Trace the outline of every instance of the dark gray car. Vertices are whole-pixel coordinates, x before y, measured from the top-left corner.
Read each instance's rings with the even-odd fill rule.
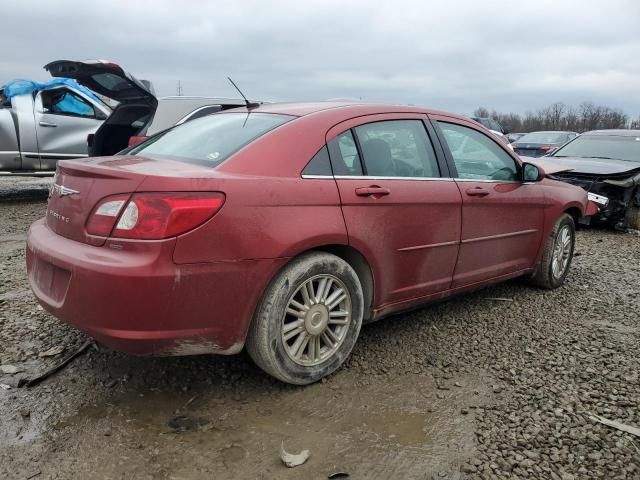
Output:
[[[564,144],[578,135],[576,132],[564,131],[539,131],[525,134],[516,141],[512,143],[515,152],[520,155],[532,157],[538,157],[549,154]]]

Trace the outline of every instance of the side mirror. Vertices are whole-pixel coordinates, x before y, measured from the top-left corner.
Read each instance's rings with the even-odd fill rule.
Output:
[[[523,163],[523,182],[535,182],[540,181],[546,176],[542,168],[530,163]]]
[[[503,127],[502,132],[504,135],[508,135],[510,133],[510,129],[507,127]]]

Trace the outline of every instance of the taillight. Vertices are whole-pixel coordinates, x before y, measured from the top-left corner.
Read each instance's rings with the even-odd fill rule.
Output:
[[[548,152],[554,150],[555,150],[556,147],[550,146],[541,146],[543,147],[539,147],[539,150],[546,152]]]
[[[109,236],[117,238],[144,239],[161,239],[180,235],[199,226],[219,211],[225,200],[224,194],[220,192],[161,192],[156,193],[137,193],[127,202],[126,197],[122,204],[116,203],[124,200],[119,196],[107,197],[95,209],[87,224],[87,232],[94,235]]]
[[[136,145],[142,142],[148,138],[149,137],[143,136],[131,136],[128,141],[128,147]]]
[[[86,228],[88,234],[100,236],[108,236],[113,228],[117,219],[125,204],[129,198],[131,194],[120,194],[104,198],[98,203],[89,217]]]

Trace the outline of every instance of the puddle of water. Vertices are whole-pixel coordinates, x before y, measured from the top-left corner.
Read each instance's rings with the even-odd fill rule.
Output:
[[[54,431],[71,433],[76,440],[77,456],[95,458],[84,467],[90,472],[91,462],[110,465],[115,476],[120,468],[108,459],[119,456],[118,445],[139,445],[141,449],[128,452],[128,472],[150,472],[148,464],[174,473],[181,472],[180,478],[200,478],[194,473],[213,472],[228,478],[314,478],[326,478],[331,470],[339,467],[351,473],[352,478],[425,478],[425,472],[459,472],[459,467],[471,454],[474,448],[473,415],[460,415],[460,406],[480,399],[471,392],[486,387],[476,376],[460,380],[465,387],[442,392],[437,390],[432,379],[416,375],[374,382],[368,386],[355,386],[357,378],[347,372],[326,383],[303,388],[284,389],[274,394],[265,393],[256,385],[237,385],[236,401],[208,386],[192,401],[195,393],[131,391],[115,395],[106,402],[86,407],[55,424]],[[305,465],[289,470],[281,465],[278,456],[281,441],[291,453],[309,448],[312,457]],[[170,428],[169,421],[181,417],[194,428]],[[106,434],[111,438],[105,443]]]

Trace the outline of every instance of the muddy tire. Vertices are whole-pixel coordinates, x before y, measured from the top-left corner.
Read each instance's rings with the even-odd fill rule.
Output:
[[[248,353],[256,364],[267,373],[284,382],[299,385],[313,384],[338,369],[350,354],[359,334],[363,316],[363,291],[357,274],[349,264],[337,256],[322,252],[310,252],[299,257],[286,266],[272,281],[266,290],[258,306],[249,330],[246,344]]]
[[[559,287],[564,283],[569,271],[575,247],[575,223],[572,217],[568,214],[563,214],[557,221],[549,237],[545,240],[544,249],[541,261],[530,280],[533,285],[548,289],[554,289]]]

